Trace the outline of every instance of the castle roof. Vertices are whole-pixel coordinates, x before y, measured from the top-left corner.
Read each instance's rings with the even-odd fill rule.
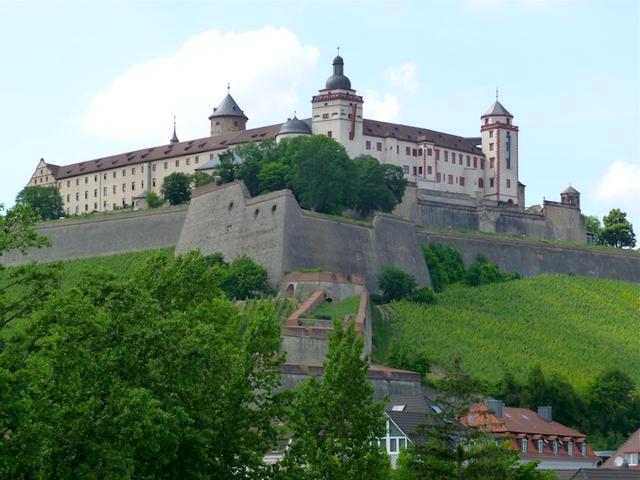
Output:
[[[224,149],[230,146],[251,142],[257,142],[268,139],[273,139],[281,130],[284,124],[280,123],[242,131],[229,132],[225,134],[142,149],[62,166],[46,163],[56,180],[139,164],[183,156]],[[482,155],[482,150],[473,145],[474,142],[463,137],[421,128],[367,119],[363,119],[363,135],[385,138],[390,137],[409,142],[429,142],[438,147],[461,151],[476,155]],[[304,119],[298,122],[306,123]]]
[[[216,107],[211,115],[210,114],[209,121],[213,118],[228,116],[244,118],[246,120],[248,119],[242,110],[232,96],[228,93],[224,98],[217,108]]]
[[[425,142],[432,143],[439,147],[462,151],[476,155],[483,155],[482,150],[475,145],[475,139],[469,139],[459,136],[422,128],[380,121],[375,120],[363,119],[363,135],[375,136],[384,138],[391,137],[410,142]]]
[[[294,117],[288,119],[282,126],[278,134],[311,134],[312,130],[310,124],[310,119],[306,120],[299,120],[294,114]]]
[[[493,116],[507,116],[513,118],[513,117],[500,102],[496,100],[493,104],[482,117]]]
[[[570,186],[561,192],[563,194],[579,194],[579,193],[576,189],[571,186]]]
[[[351,90],[351,83],[348,77],[344,75],[344,62],[341,56],[339,55],[334,58],[333,63],[333,75],[328,78],[325,85],[325,90]]]

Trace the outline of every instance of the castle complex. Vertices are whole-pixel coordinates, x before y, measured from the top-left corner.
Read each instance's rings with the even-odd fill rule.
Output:
[[[229,92],[210,116],[210,136],[180,143],[174,126],[173,136],[167,144],[63,166],[40,161],[29,182],[29,186],[53,185],[59,188],[68,215],[115,210],[127,205],[142,206],[147,192],[159,192],[164,178],[175,172],[191,174],[198,170],[213,171],[220,154],[237,145],[269,139],[277,140],[302,135],[326,135],[340,142],[352,158],[364,154],[373,156],[381,162],[400,166],[411,186],[396,213],[416,222],[449,227],[467,228],[545,238],[586,242],[586,236],[579,206],[579,193],[571,188],[563,192],[561,202],[549,202],[525,211],[525,187],[518,179],[518,127],[513,124],[513,116],[497,99],[481,117],[480,137],[463,137],[427,129],[363,118],[363,96],[357,95],[344,71],[344,61],[339,55],[333,59],[333,73],[312,100],[312,118],[303,120],[294,117],[281,124],[246,129],[248,118]]]

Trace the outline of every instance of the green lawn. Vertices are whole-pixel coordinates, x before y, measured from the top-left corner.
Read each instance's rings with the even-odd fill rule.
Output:
[[[494,382],[509,371],[522,378],[533,366],[540,364],[546,373],[558,373],[580,389],[604,369],[618,368],[630,374],[638,386],[640,383],[640,285],[609,280],[563,275],[542,275],[537,277],[478,287],[451,286],[438,297],[438,304],[431,306],[400,302],[387,307],[393,317],[389,326],[393,341],[421,352],[435,364],[446,366],[457,356],[461,356],[465,370],[480,379]],[[385,356],[388,340],[374,334],[379,358]],[[374,325],[386,322],[378,316]]]
[[[357,315],[360,299],[360,295],[349,297],[339,302],[325,302],[321,304],[312,312],[311,317],[316,319],[321,318],[328,318],[342,320],[347,315]]]

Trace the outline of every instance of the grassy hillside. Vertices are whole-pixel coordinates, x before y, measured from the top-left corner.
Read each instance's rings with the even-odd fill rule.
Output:
[[[619,368],[631,375],[636,384],[640,382],[640,285],[608,280],[560,275],[542,275],[534,278],[476,287],[451,286],[438,297],[438,305],[429,306],[400,302],[387,307],[375,318],[374,329],[388,330],[393,342],[399,342],[405,347],[422,353],[435,364],[450,365],[455,356],[461,356],[464,368],[477,378],[493,382],[501,378],[507,370],[522,378],[535,364],[540,364],[545,372],[560,374],[579,389],[604,369]],[[384,360],[390,339],[375,334],[378,360]]]

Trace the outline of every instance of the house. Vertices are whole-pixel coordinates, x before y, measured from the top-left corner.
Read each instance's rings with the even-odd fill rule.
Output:
[[[539,461],[539,469],[550,470],[574,470],[594,468],[598,466],[599,458],[588,443],[586,435],[552,420],[552,406],[539,406],[537,412],[524,408],[507,407],[499,400],[488,400],[481,404],[475,406],[463,422],[471,426],[484,429],[492,433],[498,438],[503,438],[510,442],[513,447],[518,450],[522,462]]]
[[[611,456],[604,464],[605,467],[610,468],[627,468],[631,470],[638,470],[640,479],[640,428],[634,432],[624,444],[617,450]]]

